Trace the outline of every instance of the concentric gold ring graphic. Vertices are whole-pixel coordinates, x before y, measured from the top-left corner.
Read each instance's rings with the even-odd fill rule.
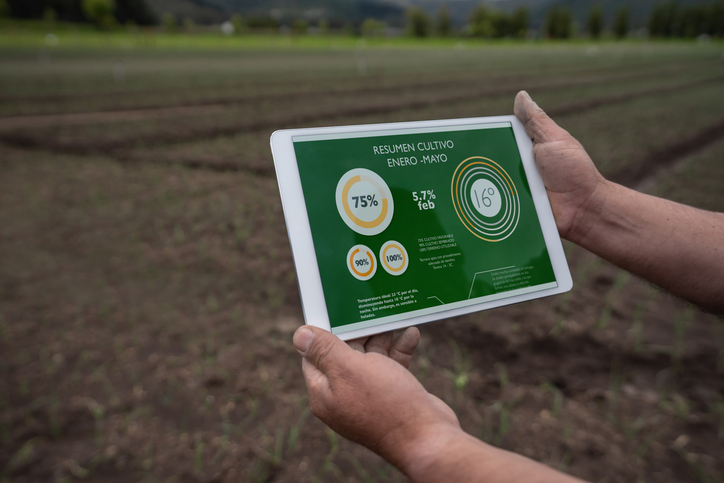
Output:
[[[472,234],[481,239],[490,242],[499,242],[510,236],[516,230],[520,217],[520,201],[517,189],[510,175],[496,162],[488,158],[477,156],[473,156],[460,163],[454,172],[451,183],[451,192],[453,204],[459,219]],[[483,182],[499,204],[501,208],[487,214],[480,204],[480,200],[491,202],[486,198],[481,198],[482,194],[473,189],[476,181]]]

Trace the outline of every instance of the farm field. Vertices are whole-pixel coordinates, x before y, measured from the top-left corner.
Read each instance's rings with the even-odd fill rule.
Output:
[[[3,39],[0,58],[0,482],[82,481],[223,482],[405,481],[404,476],[376,455],[338,436],[310,414],[299,358],[290,338],[303,319],[269,145],[270,133],[282,128],[511,114],[515,93],[524,88],[555,120],[580,140],[605,176],[632,188],[710,210],[724,211],[724,45],[720,43],[571,43],[408,46],[346,42],[336,46],[219,48],[109,47],[12,47]],[[451,405],[469,434],[593,482],[716,482],[724,479],[724,323],[566,241],[575,288],[569,294],[421,326],[422,342],[410,368],[427,389]]]

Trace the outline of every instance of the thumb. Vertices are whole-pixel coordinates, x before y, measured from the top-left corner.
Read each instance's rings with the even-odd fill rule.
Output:
[[[339,368],[347,358],[352,357],[357,353],[336,336],[329,332],[319,328],[310,326],[301,326],[295,333],[293,339],[294,344],[300,354],[322,372],[326,374],[335,367]]]
[[[570,134],[555,123],[532,99],[526,91],[520,91],[515,98],[514,108],[514,112],[517,118],[522,122],[529,137],[536,143],[543,143],[559,141],[570,138]]]

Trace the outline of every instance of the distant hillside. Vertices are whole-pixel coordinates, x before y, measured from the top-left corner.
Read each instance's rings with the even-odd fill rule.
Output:
[[[228,19],[234,12],[244,15],[261,17],[268,16],[285,23],[301,17],[313,23],[323,18],[340,25],[348,23],[358,24],[368,17],[386,21],[388,24],[401,26],[404,22],[405,7],[387,0],[145,0],[158,16],[168,11],[179,17],[189,16],[200,23],[209,23],[209,19],[213,18],[212,22],[217,22],[221,19]]]
[[[537,29],[542,25],[549,9],[554,5],[567,7],[571,9],[574,18],[581,26],[585,25],[589,13],[594,5],[600,5],[603,9],[607,19],[607,24],[610,25],[615,12],[624,6],[629,6],[631,12],[632,28],[645,26],[650,13],[655,5],[663,3],[667,0],[544,0],[405,0],[401,0],[405,3],[419,5],[434,16],[442,5],[446,3],[457,26],[463,26],[467,21],[469,13],[476,5],[483,3],[490,7],[507,11],[511,11],[518,7],[523,6],[529,9],[532,28]],[[678,5],[686,5],[706,3],[711,3],[712,0],[678,0]]]
[[[148,5],[154,12],[159,19],[164,13],[170,13],[174,15],[179,19],[189,18],[200,24],[219,24],[229,19],[230,13],[227,12],[214,6],[210,6],[195,0],[145,0]]]
[[[81,0],[5,0],[9,8],[10,17],[26,19],[41,18],[49,15],[61,21],[78,22],[88,21],[82,7]],[[115,0],[116,7],[115,12],[115,17],[121,24],[131,21],[137,24],[146,25],[155,23],[156,19],[144,0]]]
[[[476,5],[483,3],[492,8],[510,11],[523,5],[530,10],[531,28],[539,29],[552,5],[569,6],[578,25],[583,26],[593,5],[601,5],[605,13],[608,25],[618,9],[626,5],[631,9],[632,29],[645,26],[652,7],[667,0],[526,0],[305,0],[145,0],[158,17],[166,12],[174,13],[178,18],[189,17],[200,23],[218,23],[227,19],[234,13],[257,16],[270,16],[283,23],[288,23],[297,18],[303,18],[313,23],[324,18],[338,25],[349,23],[358,24],[368,17],[386,21],[391,26],[403,26],[406,7],[420,6],[434,17],[443,4],[447,5],[456,26],[460,28],[466,24],[470,13]],[[712,0],[678,0],[679,5],[708,3]]]

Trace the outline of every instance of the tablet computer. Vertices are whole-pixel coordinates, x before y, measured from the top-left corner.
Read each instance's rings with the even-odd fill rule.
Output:
[[[493,117],[275,131],[270,140],[306,323],[328,330],[345,340],[566,292],[572,288],[571,276],[546,192],[532,155],[532,144],[516,116]]]

